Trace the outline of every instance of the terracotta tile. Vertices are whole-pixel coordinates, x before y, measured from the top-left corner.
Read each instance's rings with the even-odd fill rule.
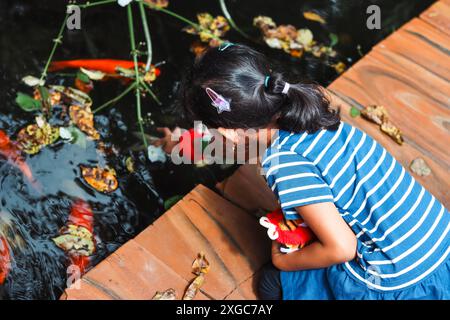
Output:
[[[211,265],[211,271],[207,274],[203,290],[216,299],[220,299],[233,290],[238,284],[233,274],[227,269],[216,250],[209,241],[197,228],[189,219],[181,206],[182,200],[158,220],[152,227],[145,230],[135,238],[135,241],[156,256],[180,276],[186,280],[192,279],[194,275],[191,272],[191,266],[194,259],[200,251],[204,252]]]
[[[441,1],[437,1],[428,9],[420,15],[420,18],[424,20],[432,25],[436,28],[450,36],[450,4],[448,0],[447,2]]]
[[[226,297],[226,300],[258,300],[257,289],[258,284],[259,276],[260,273],[258,272],[250,278],[245,281],[237,287],[235,291],[233,291],[230,295]]]
[[[71,286],[70,288],[66,289],[65,293],[61,296],[60,300],[112,300],[115,298],[108,294],[107,290],[102,290],[102,288],[88,282],[83,279],[77,283]]]

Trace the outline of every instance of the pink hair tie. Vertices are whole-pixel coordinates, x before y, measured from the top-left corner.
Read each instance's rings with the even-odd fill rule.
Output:
[[[290,88],[290,84],[287,82],[285,82],[284,87],[281,93],[283,94],[287,94]]]

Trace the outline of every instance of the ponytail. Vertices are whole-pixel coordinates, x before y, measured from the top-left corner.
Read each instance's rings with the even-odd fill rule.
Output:
[[[337,130],[340,122],[339,112],[330,108],[330,101],[322,87],[314,83],[301,83],[291,84],[281,79],[281,75],[275,75],[270,77],[266,84],[267,91],[273,94],[284,95],[284,100],[281,106],[277,120],[277,123],[280,129],[293,132],[301,132],[306,131],[312,133],[321,129]]]

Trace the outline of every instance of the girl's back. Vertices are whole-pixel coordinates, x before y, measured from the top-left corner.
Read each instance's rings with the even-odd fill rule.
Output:
[[[450,215],[443,205],[427,191],[380,145],[364,132],[342,121],[337,131],[320,130],[312,134],[300,133],[295,134],[280,130],[279,137],[267,152],[263,162],[268,182],[272,189],[278,196],[287,218],[297,219],[296,206],[328,201],[334,202],[339,212],[356,235],[358,240],[357,259],[345,264],[346,271],[357,279],[376,289],[387,291],[408,287],[424,278],[445,261],[450,251]]]

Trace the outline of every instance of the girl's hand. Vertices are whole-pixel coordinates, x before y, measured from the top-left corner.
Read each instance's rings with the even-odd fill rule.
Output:
[[[177,127],[174,131],[171,130],[167,127],[158,127],[156,130],[162,133],[163,133],[163,137],[153,142],[153,145],[157,147],[162,146],[163,149],[165,153],[170,154],[175,146],[178,144],[178,140],[172,141],[175,140],[171,137],[176,133],[177,133],[177,130],[181,130]]]

